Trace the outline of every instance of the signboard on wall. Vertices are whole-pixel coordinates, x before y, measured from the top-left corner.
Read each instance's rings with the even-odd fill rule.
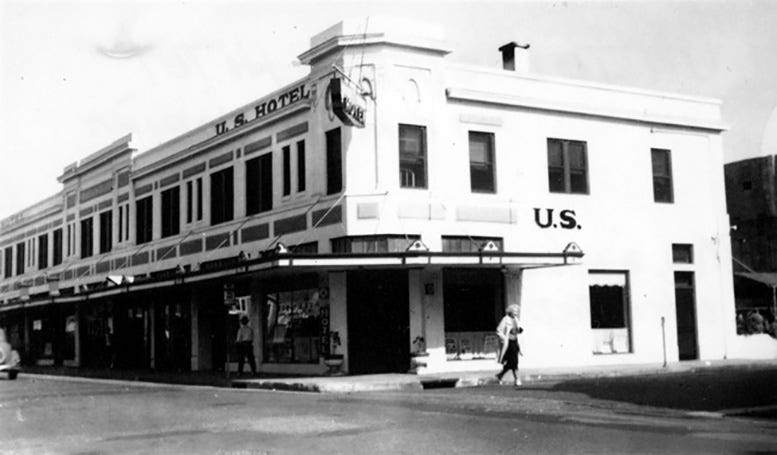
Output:
[[[356,88],[351,85],[344,83],[342,79],[335,77],[330,80],[328,91],[327,106],[341,121],[345,126],[354,126],[360,128],[364,127],[365,108],[363,99]]]

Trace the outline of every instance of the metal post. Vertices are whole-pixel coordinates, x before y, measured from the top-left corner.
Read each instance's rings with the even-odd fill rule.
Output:
[[[661,320],[662,339],[663,345],[663,367],[666,368],[667,366],[666,343],[665,332],[665,317],[663,316],[662,315]]]

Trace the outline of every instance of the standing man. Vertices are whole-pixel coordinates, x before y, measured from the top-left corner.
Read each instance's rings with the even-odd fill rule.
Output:
[[[256,375],[256,366],[253,351],[253,329],[249,325],[249,318],[245,315],[241,317],[241,325],[237,332],[236,345],[238,356],[238,375],[242,375],[244,363],[246,356],[253,375]]]

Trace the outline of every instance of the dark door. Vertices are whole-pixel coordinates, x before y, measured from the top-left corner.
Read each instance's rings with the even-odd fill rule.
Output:
[[[694,276],[693,272],[675,272],[675,289],[677,330],[679,353],[679,360],[691,360],[698,359],[697,336],[695,301],[695,291]]]
[[[353,374],[385,373],[390,372],[407,372],[409,365],[409,316],[407,271],[354,271],[347,274],[347,301],[349,372]]]

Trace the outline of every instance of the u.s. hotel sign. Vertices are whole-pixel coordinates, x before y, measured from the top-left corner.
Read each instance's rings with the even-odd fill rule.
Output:
[[[251,109],[237,114],[231,118],[224,119],[214,125],[216,136],[221,135],[252,122],[287,109],[303,100],[309,99],[310,92],[305,83],[288,90],[284,91],[278,94],[277,93],[259,101]]]

